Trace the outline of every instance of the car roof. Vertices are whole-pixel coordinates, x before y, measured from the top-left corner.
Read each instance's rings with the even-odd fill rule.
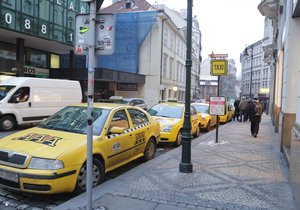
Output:
[[[112,109],[121,107],[126,108],[138,108],[135,106],[127,105],[123,104],[109,103],[99,103],[95,102],[97,103],[93,103],[93,107],[96,108]],[[87,107],[87,103],[82,103],[78,104],[74,104],[74,106],[78,106]]]

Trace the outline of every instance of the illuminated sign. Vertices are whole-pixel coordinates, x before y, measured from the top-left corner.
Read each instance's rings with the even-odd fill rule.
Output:
[[[211,62],[211,69],[210,74],[213,76],[225,76],[227,75],[228,61],[225,59],[212,59]]]

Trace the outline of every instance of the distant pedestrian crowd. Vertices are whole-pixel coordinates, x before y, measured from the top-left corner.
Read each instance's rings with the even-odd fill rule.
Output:
[[[257,137],[259,130],[259,125],[263,111],[265,110],[264,105],[261,104],[257,98],[252,98],[254,99],[248,98],[247,100],[244,96],[242,99],[238,98],[234,103],[235,111],[233,118],[234,122],[236,120],[240,122],[245,122],[249,120],[251,122],[251,126],[250,130],[252,136]]]

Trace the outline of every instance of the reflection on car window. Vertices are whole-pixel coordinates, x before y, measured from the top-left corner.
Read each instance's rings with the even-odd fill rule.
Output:
[[[86,107],[74,106],[68,106],[66,107],[50,117],[39,125],[39,127],[48,129],[65,131],[78,133],[83,134],[87,134],[87,109]],[[93,108],[93,114],[92,112],[93,120],[93,135],[100,135],[106,121],[108,115],[110,111],[106,109],[97,108]]]
[[[125,110],[121,110],[117,111],[113,116],[109,127],[109,131],[112,127],[119,127],[125,129],[129,128],[129,124],[127,116]]]
[[[203,113],[209,113],[209,106],[201,105],[193,105],[196,109],[198,112]]]
[[[149,114],[153,116],[159,116],[173,118],[181,119],[183,114],[183,111],[184,107],[182,106],[171,106],[163,104],[158,104],[152,107],[152,108],[148,110]]]
[[[132,120],[133,124],[134,128],[135,127],[142,124],[149,122],[148,117],[147,118],[146,114],[139,110],[133,109],[128,109],[128,111]]]
[[[193,106],[190,107],[191,114],[192,116],[197,114],[197,112]]]
[[[16,86],[0,86],[0,100],[1,100],[6,97],[7,94],[12,91],[15,87]]]

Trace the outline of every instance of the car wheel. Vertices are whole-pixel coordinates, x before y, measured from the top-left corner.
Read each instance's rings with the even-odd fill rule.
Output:
[[[93,159],[93,164],[92,168],[93,176],[92,174],[93,180],[93,187],[97,186],[99,184],[103,181],[105,173],[104,172],[104,167],[102,163],[97,159]],[[87,179],[87,164],[85,163],[81,168],[77,178],[77,181],[76,186],[74,192],[76,194],[80,194],[85,191],[86,191],[86,186],[87,182],[86,177]]]
[[[177,137],[175,143],[176,148],[177,147],[181,145],[182,139],[181,135],[182,131],[180,130],[177,135]]]
[[[0,120],[0,129],[3,131],[11,131],[15,129],[17,125],[17,123],[15,119],[14,118],[14,117],[6,115],[7,116],[3,116]]]
[[[211,121],[209,120],[207,124],[207,126],[205,130],[208,132],[211,130]]]
[[[200,134],[201,125],[198,125],[196,131],[193,136],[195,138],[199,136]]]
[[[150,139],[147,144],[145,148],[144,153],[143,160],[145,161],[149,161],[147,160],[153,159],[156,151],[156,144],[154,140],[152,139]]]

